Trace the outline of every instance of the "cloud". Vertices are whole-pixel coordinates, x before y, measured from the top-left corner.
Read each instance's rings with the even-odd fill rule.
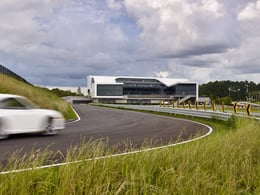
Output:
[[[136,19],[137,24],[142,31],[139,37],[144,44],[144,47],[148,49],[153,48],[155,54],[160,56],[177,57],[184,57],[192,55],[198,55],[208,53],[221,53],[231,48],[236,47],[240,38],[239,35],[233,27],[236,25],[236,21],[231,17],[228,16],[222,4],[219,3],[215,0],[204,0],[191,3],[186,0],[168,0],[162,1],[152,0],[142,1],[142,3],[138,3],[134,0],[126,0],[125,2],[129,15]]]
[[[119,10],[122,8],[122,5],[120,1],[112,0],[106,0],[108,7],[112,9]]]
[[[183,0],[159,1],[153,0],[138,2],[134,0],[125,0],[128,14],[135,19],[138,26],[141,30],[139,37],[144,51],[150,51],[151,56],[167,59],[168,69],[173,76],[182,76],[202,82],[221,78],[230,79],[240,79],[240,76],[250,72],[260,76],[260,64],[257,52],[257,48],[259,44],[259,34],[260,30],[259,26],[258,13],[259,1],[255,2],[250,2],[242,0],[238,1],[232,1],[200,0],[202,1]],[[244,17],[246,16],[255,16],[253,17]]]
[[[155,72],[156,77],[165,78],[171,77],[170,76],[170,72],[166,71],[162,71],[158,72]]]
[[[239,13],[237,18],[241,21],[244,20],[260,19],[260,1],[258,0],[257,1],[248,3],[248,5]]]
[[[85,85],[85,77],[90,74],[97,75],[156,76],[187,78],[194,81],[203,82],[216,79],[232,79],[251,78],[260,83],[260,62],[258,52],[258,47],[260,43],[260,30],[259,1],[247,0],[230,0],[226,1],[212,0],[100,0],[44,0],[40,1],[28,0],[0,0],[0,63],[5,65],[30,81],[37,84],[70,85]]]
[[[11,69],[20,71],[23,76],[28,77],[32,74],[31,78],[39,77],[40,74],[44,75],[43,82],[47,81],[46,77],[55,80],[52,76],[54,71],[64,75],[77,74],[75,73],[82,70],[85,74],[98,73],[97,69],[109,69],[108,65],[118,62],[118,56],[127,41],[127,38],[119,25],[113,24],[109,21],[118,16],[110,9],[112,4],[116,6],[116,2],[110,0],[110,7],[106,9],[93,8],[94,2],[70,1],[42,1],[45,3],[34,4],[34,1],[25,1],[23,4],[13,0],[12,2],[6,1],[1,1],[0,9],[5,17],[1,17],[0,26],[0,35],[6,39],[0,39],[0,53],[3,53],[3,60],[7,62]],[[30,68],[31,72],[23,71]],[[14,60],[9,61],[10,55]],[[16,5],[12,10],[11,5]],[[117,9],[118,7],[112,7]]]

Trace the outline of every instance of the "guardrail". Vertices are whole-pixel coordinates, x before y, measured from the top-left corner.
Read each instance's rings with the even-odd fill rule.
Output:
[[[212,119],[216,119],[226,121],[234,115],[239,117],[250,118],[258,120],[260,120],[260,115],[259,113],[251,114],[250,116],[246,116],[244,113],[240,112],[235,113],[235,114],[231,112],[225,112],[209,110],[201,110],[185,108],[181,108],[163,107],[159,106],[143,105],[135,105],[117,104],[102,104],[102,105],[110,107],[121,108],[137,110],[149,111],[165,113],[169,113],[174,114],[191,116],[205,118]]]
[[[118,108],[122,108],[138,110],[150,111],[157,112],[167,113],[184,115],[191,116],[199,117],[203,118],[216,119],[226,121],[232,116],[232,113],[215,111],[205,110],[188,109],[178,108],[164,107],[154,106],[136,105],[125,105],[119,104],[121,105],[113,104],[103,104],[106,106]]]

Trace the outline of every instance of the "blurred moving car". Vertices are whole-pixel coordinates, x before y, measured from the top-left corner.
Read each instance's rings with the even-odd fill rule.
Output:
[[[6,94],[0,94],[0,139],[4,139],[8,137],[8,136],[12,134],[31,133],[35,133],[39,132],[45,135],[53,135],[58,133],[58,131],[65,128],[65,120],[63,116],[60,112],[54,110],[40,109],[28,99],[24,97],[18,95]]]

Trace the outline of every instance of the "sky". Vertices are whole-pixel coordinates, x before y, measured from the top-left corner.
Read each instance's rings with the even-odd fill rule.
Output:
[[[193,82],[204,83],[217,80],[248,81],[260,82],[260,0],[21,0],[0,0],[0,63],[35,85],[62,86],[86,86],[86,75],[154,77],[186,78]]]

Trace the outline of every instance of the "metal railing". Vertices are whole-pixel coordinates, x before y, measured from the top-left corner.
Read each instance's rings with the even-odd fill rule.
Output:
[[[226,112],[207,110],[201,110],[185,108],[181,108],[163,107],[157,106],[137,105],[127,105],[119,104],[121,105],[115,104],[104,104],[105,106],[119,108],[148,111],[157,112],[174,114],[178,115],[182,115],[198,117],[212,119],[216,119],[224,121],[226,121],[231,118],[234,114],[231,112]],[[241,113],[237,113],[236,116],[242,117],[246,117],[248,118],[250,117],[249,116],[245,116],[245,114]],[[257,119],[259,120],[260,118],[258,115],[253,115],[249,118],[252,118]]]

